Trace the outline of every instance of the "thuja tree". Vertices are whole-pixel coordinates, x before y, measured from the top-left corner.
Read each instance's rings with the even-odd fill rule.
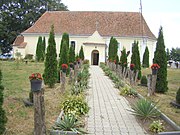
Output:
[[[75,59],[75,48],[72,46],[70,46],[69,53],[69,63],[74,63]]]
[[[69,47],[69,34],[67,33],[63,33],[61,41],[60,50],[59,58],[61,56],[63,44],[64,40],[66,43],[66,49],[68,53]]]
[[[84,60],[84,55],[83,46],[81,46],[81,48],[79,52],[79,58],[82,60]]]
[[[123,50],[121,51],[120,64],[124,70],[124,66],[126,69],[127,65],[127,55],[126,50],[123,46]]]
[[[42,58],[41,58],[43,62],[45,60],[45,56],[46,44],[45,37],[43,37],[42,46]]]
[[[140,56],[139,52],[138,41],[134,41],[132,49],[131,62],[131,64],[135,64],[134,71],[137,71],[138,69],[138,79],[141,79],[141,75],[142,77],[141,73],[141,69]]]
[[[4,101],[3,93],[4,87],[3,87],[1,82],[2,80],[2,73],[0,69],[0,134],[3,134],[5,130],[5,125],[7,121],[7,116],[6,118],[5,112],[3,108],[3,99]]]
[[[168,90],[167,73],[167,58],[165,48],[163,33],[163,29],[164,28],[160,27],[157,41],[156,45],[156,49],[154,53],[154,56],[153,63],[157,63],[160,67],[160,69],[158,69],[157,77],[156,88],[156,92],[163,93],[167,91]]]
[[[39,61],[41,60],[42,54],[42,45],[43,41],[42,43],[42,38],[43,37],[39,36],[37,45],[36,50],[36,60]]]
[[[117,53],[118,47],[118,43],[116,39],[112,37],[111,37],[109,45],[109,46],[108,50],[109,48],[108,52],[109,60],[113,60],[112,61],[116,60]]]
[[[143,62],[142,66],[145,67],[149,67],[149,50],[147,46],[146,45],[145,53],[144,51],[143,57],[143,61],[142,64]]]
[[[61,50],[62,51],[60,55],[59,63],[59,67],[61,70],[61,65],[64,64],[68,64],[68,56],[67,47],[67,43],[64,39]]]
[[[57,80],[57,59],[56,46],[54,32],[54,27],[52,24],[51,29],[48,41],[47,54],[46,52],[45,67],[43,76],[44,78],[44,83],[48,85],[49,87],[53,87]]]

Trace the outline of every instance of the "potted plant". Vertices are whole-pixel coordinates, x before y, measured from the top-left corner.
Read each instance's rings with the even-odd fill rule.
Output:
[[[42,86],[42,77],[40,73],[34,73],[29,76],[29,77],[31,85],[31,90],[34,92],[40,91]]]
[[[133,64],[130,64],[130,69],[133,70],[134,70],[135,64],[131,63]]]
[[[154,63],[151,67],[152,71],[152,75],[156,75],[158,71],[158,70],[160,67],[158,64]]]
[[[67,64],[63,64],[61,65],[62,69],[62,72],[66,73],[68,66]]]

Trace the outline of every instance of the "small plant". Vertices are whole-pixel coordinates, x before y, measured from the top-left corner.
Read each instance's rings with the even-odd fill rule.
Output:
[[[42,80],[42,77],[40,73],[33,73],[33,75],[32,73],[30,77],[29,75],[29,79],[32,80]]]
[[[180,104],[180,88],[179,88],[176,94],[176,103]]]
[[[120,93],[120,95],[126,96],[135,97],[137,96],[137,92],[133,89],[126,85],[124,88],[123,87]]]
[[[57,130],[70,131],[72,131],[79,134],[88,134],[80,128],[82,124],[78,121],[77,120],[75,116],[73,115],[64,115],[63,119],[55,123],[55,126],[53,128]]]
[[[70,97],[66,100],[63,102],[63,109],[65,114],[73,113],[75,116],[78,116],[87,114],[89,110],[88,104],[85,102],[83,97],[81,96],[72,96]]]
[[[162,122],[159,120],[158,121],[154,121],[151,123],[149,128],[150,130],[151,131],[155,133],[157,133],[161,132],[165,130],[165,127],[164,127]]]
[[[141,85],[146,86],[147,86],[147,80],[146,76],[142,76],[141,81]]]
[[[133,114],[141,118],[145,121],[145,120],[153,118],[159,116],[160,113],[157,111],[156,106],[157,105],[151,104],[153,103],[145,99],[141,99],[137,101],[137,103],[132,106],[133,111],[131,111]]]
[[[130,68],[132,71],[135,67],[135,64],[130,64]]]

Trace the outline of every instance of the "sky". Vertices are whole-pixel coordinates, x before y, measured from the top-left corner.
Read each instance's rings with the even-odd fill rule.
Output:
[[[180,0],[141,0],[142,4],[142,10],[143,16],[145,19],[150,29],[157,38],[160,26],[164,27],[163,28],[164,39],[166,48],[172,49],[170,48],[174,47],[172,48],[180,47]],[[139,12],[140,10],[140,0],[62,0],[60,1],[69,7],[67,8],[71,11],[114,11]]]

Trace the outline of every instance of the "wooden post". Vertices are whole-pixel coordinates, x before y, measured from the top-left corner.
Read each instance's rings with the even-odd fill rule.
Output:
[[[137,70],[135,74],[134,84],[136,84],[138,76],[139,71]]]
[[[130,85],[134,85],[134,71],[132,70],[129,71],[130,75]]]
[[[61,91],[64,92],[65,91],[65,87],[66,77],[66,73],[62,72],[61,75],[61,81],[62,79],[61,84],[62,82],[61,87]]]
[[[45,117],[45,113],[44,98],[44,90],[42,87],[41,91],[37,92],[33,92],[34,108],[34,135],[46,135]]]
[[[152,84],[152,76],[153,75],[149,74],[147,76],[148,83],[147,81],[148,91],[148,95],[146,96],[151,96],[152,94],[152,86],[151,88]]]
[[[152,95],[156,94],[155,93],[156,85],[157,73],[156,75],[152,75],[152,85],[151,83],[152,91]]]
[[[70,68],[70,73],[69,78],[69,82],[72,83],[73,79],[73,70],[74,69]]]

